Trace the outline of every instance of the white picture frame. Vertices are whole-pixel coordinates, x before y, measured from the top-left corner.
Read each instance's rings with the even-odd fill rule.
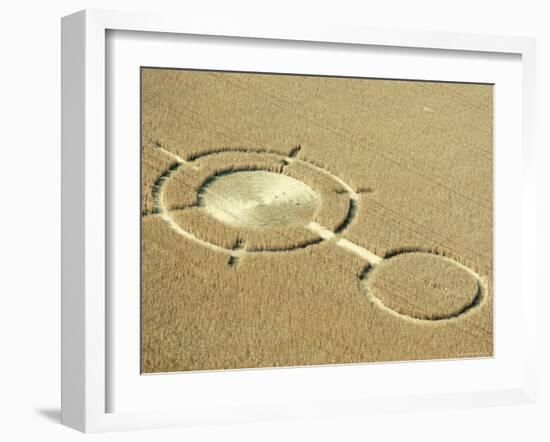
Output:
[[[534,338],[536,310],[535,263],[535,177],[534,170],[535,44],[534,39],[409,31],[393,31],[310,24],[297,28],[278,24],[241,22],[221,23],[186,17],[170,17],[109,11],[87,10],[62,18],[62,354],[62,423],[85,432],[192,425],[225,422],[240,422],[329,415],[366,414],[374,410],[393,411],[534,403],[536,393],[535,380],[536,363],[534,339],[527,339],[521,358],[521,375],[500,387],[450,393],[439,387],[428,394],[394,394],[351,398],[339,393],[309,401],[278,401],[271,406],[250,402],[225,413],[204,407],[191,416],[188,411],[162,410],[110,411],[109,395],[113,386],[109,375],[113,359],[108,337],[112,316],[107,290],[108,284],[107,257],[111,231],[107,227],[110,211],[106,121],[108,117],[107,33],[140,31],[174,35],[191,35],[264,39],[287,42],[338,43],[342,45],[366,45],[381,48],[427,49],[475,53],[482,58],[486,54],[514,54],[521,58],[521,121],[516,122],[521,131],[521,189],[519,193],[521,226],[517,230],[521,272],[516,281],[521,290],[521,301],[517,306],[523,313],[518,319],[526,337]],[[194,382],[210,382],[222,373],[211,373],[204,380],[194,377]],[[253,371],[255,377],[276,376],[269,370]],[[332,367],[332,373],[349,371],[346,367]],[[286,369],[280,372],[300,374],[300,369]]]

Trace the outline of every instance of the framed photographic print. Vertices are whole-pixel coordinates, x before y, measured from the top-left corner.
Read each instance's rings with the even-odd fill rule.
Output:
[[[311,26],[298,30],[264,24],[203,22],[106,11],[85,11],[63,18],[63,237],[62,421],[84,432],[205,424],[427,408],[479,406],[532,402],[534,393],[533,332],[535,286],[532,267],[534,240],[534,179],[530,173],[533,145],[534,43],[531,39]]]

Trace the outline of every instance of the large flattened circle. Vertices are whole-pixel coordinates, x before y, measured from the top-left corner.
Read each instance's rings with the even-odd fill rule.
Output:
[[[216,176],[207,181],[198,193],[200,206],[204,208],[211,216],[223,223],[236,227],[262,227],[305,226],[311,222],[321,203],[319,195],[312,189],[302,182],[283,174],[260,170],[247,170],[227,173]]]
[[[384,260],[377,266],[368,272],[362,282],[373,299],[397,314],[416,319],[425,320],[437,320],[448,319],[462,315],[481,302],[483,293],[479,280],[474,273],[452,260],[435,254],[422,252],[412,252],[400,254]]]

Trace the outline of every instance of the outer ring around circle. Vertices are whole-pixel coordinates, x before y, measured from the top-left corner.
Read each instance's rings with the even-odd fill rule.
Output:
[[[212,155],[222,155],[226,153],[261,154],[279,158],[281,162],[286,160],[289,163],[294,162],[298,162],[330,178],[343,187],[348,195],[351,201],[357,200],[358,196],[351,186],[343,180],[322,167],[308,161],[297,158],[293,158],[274,152],[269,152],[258,149],[240,149],[223,149],[210,151],[191,157],[190,162]],[[223,247],[198,237],[187,231],[176,222],[172,217],[169,211],[165,209],[164,202],[161,200],[163,208],[161,214],[166,221],[179,233],[183,236],[189,239],[204,245],[219,252],[231,255],[235,254],[235,250],[230,248]],[[246,253],[255,253],[253,254],[290,252],[312,246],[319,245],[327,240],[320,235],[318,241],[292,248],[287,248],[279,250],[245,250]],[[345,226],[339,231],[330,230],[334,235],[339,234],[346,230],[347,226]],[[180,163],[177,168],[172,171],[175,172],[184,164]],[[268,170],[260,168],[248,170]],[[228,167],[227,171],[234,170]],[[169,180],[168,176],[163,183]],[[204,181],[199,187],[203,187]],[[218,170],[218,174],[222,172]]]

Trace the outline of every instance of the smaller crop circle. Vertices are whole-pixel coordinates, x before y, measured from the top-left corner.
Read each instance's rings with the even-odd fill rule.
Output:
[[[375,267],[367,271],[363,276],[361,283],[373,301],[396,314],[415,319],[433,321],[449,319],[463,315],[481,303],[484,298],[484,287],[479,278],[474,272],[451,259],[431,253],[421,252],[410,252],[396,255],[383,260]]]

